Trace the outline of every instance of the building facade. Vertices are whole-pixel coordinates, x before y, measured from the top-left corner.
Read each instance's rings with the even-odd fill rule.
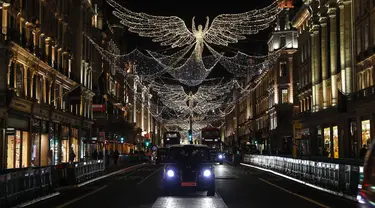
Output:
[[[265,151],[269,153],[275,152],[287,154],[291,152],[293,132],[292,123],[292,118],[295,100],[294,94],[296,86],[295,65],[294,57],[298,47],[297,35],[297,31],[291,27],[290,21],[293,16],[291,1],[282,1],[281,5],[284,9],[279,15],[275,26],[268,41],[268,49],[270,53],[276,52],[280,54],[270,67],[266,69],[257,77],[247,77],[241,81],[244,86],[250,84],[252,87],[248,91],[245,99],[239,101],[234,111],[226,117],[225,136],[231,141],[236,141],[240,144],[255,144],[260,151]]]
[[[355,38],[353,35],[353,9],[352,1],[306,1],[294,18],[293,25],[298,31],[298,38],[301,50],[298,51],[298,71],[300,72],[298,86],[299,112],[295,117],[296,121],[301,125],[299,136],[296,139],[306,144],[307,152],[312,155],[335,158],[356,157],[358,150],[359,144],[355,141],[353,131],[353,120],[349,114],[356,112],[356,106],[353,96],[356,90],[355,85],[355,72],[353,52]]]
[[[1,80],[1,109],[0,162],[2,170],[7,169],[35,167],[53,165],[71,161],[78,161],[84,158],[84,148],[83,141],[89,138],[93,122],[92,101],[93,96],[92,85],[93,70],[92,65],[92,49],[84,34],[90,35],[92,28],[91,23],[94,11],[90,1],[70,1],[53,0],[49,1],[35,0],[17,0],[10,3],[3,3],[1,20],[2,24],[2,58],[0,74]]]

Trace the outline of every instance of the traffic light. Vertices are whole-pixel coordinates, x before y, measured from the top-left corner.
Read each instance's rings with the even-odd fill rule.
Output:
[[[192,134],[192,130],[190,130],[189,129],[188,134],[189,141],[192,141],[192,137],[193,139]]]
[[[148,147],[150,145],[150,141],[147,140],[145,143],[145,146]]]
[[[124,143],[124,137],[121,137],[120,140],[121,143]]]

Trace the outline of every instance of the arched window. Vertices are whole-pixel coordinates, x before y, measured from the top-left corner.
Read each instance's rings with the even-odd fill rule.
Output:
[[[24,69],[23,65],[17,63],[16,65],[15,72],[15,81],[16,95],[21,97],[25,96],[24,91]]]

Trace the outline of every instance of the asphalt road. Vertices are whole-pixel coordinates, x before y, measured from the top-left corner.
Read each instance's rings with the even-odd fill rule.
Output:
[[[64,207],[71,208],[93,207],[130,208],[140,207],[155,208],[161,207],[174,208],[185,208],[189,207],[196,208],[202,207],[207,208],[223,208],[284,207],[301,207],[305,208],[314,207],[356,207],[356,203],[343,198],[319,191],[283,178],[251,168],[243,166],[219,165],[215,165],[216,183],[216,196],[212,197],[207,197],[205,193],[193,193],[182,196],[173,196],[166,197],[162,195],[162,186],[161,182],[162,172],[162,165],[154,165],[148,164],[121,174],[115,175],[86,186],[79,188],[70,189],[61,191],[61,195],[51,199],[33,205],[30,207],[55,207],[60,208]]]

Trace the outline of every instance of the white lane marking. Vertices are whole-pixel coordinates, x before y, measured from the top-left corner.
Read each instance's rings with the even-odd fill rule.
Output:
[[[161,169],[161,167],[159,168],[155,171],[143,179],[143,180],[138,183],[138,185],[142,183],[150,177]]]
[[[276,175],[283,177],[287,179],[292,180],[298,183],[300,183],[309,187],[322,191],[338,196],[343,197],[352,201],[357,202],[357,200],[355,197],[349,196],[349,195],[334,191],[323,188],[306,182],[299,180],[283,174],[279,173],[275,171],[251,165],[244,163],[240,163],[241,165],[257,169],[264,171],[269,172]]]
[[[312,203],[324,208],[329,208],[329,207],[316,201],[306,197],[300,195],[283,188],[268,181],[261,178],[257,178],[260,180],[270,185],[275,187],[292,195],[296,196]]]
[[[57,208],[62,208],[72,204],[82,199],[87,197],[100,191],[103,189],[104,189],[109,186],[107,185],[104,186],[99,188],[82,196],[74,199],[65,203],[61,205],[56,207]]]
[[[224,201],[218,193],[216,192],[215,196],[194,196],[190,197],[182,196],[184,197],[172,196],[158,197],[158,199],[153,203],[152,208],[188,208],[194,207],[195,208],[205,208],[209,207],[220,208],[228,208]]]
[[[23,203],[19,205],[15,206],[15,208],[22,207],[26,207],[39,202],[49,199],[56,196],[60,195],[60,193],[58,192],[54,193],[38,198],[24,203]]]
[[[81,187],[89,184],[94,182],[108,177],[114,175],[119,174],[132,169],[143,165],[146,163],[141,163],[143,164],[140,164],[132,166],[122,169],[121,170],[110,173],[96,178],[90,180],[82,183],[80,184],[75,185],[74,187]]]

